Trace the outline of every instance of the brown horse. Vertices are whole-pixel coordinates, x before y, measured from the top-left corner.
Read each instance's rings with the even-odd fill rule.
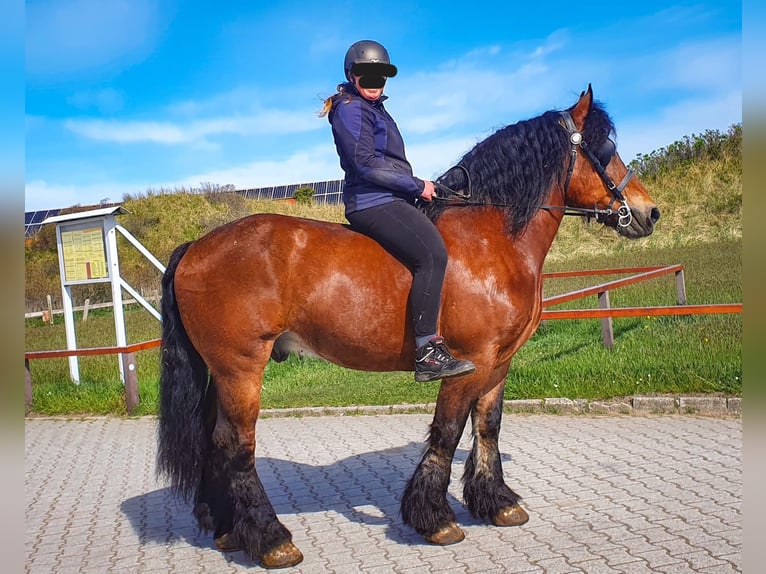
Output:
[[[201,529],[212,530],[219,549],[241,548],[268,568],[296,565],[303,557],[279,521],[256,472],[254,457],[263,375],[268,359],[283,360],[290,351],[305,350],[345,367],[375,371],[414,370],[413,325],[406,312],[411,273],[370,239],[338,224],[274,215],[254,215],[225,225],[174,251],[163,279],[163,336],[158,466],[193,507]],[[650,235],[660,214],[653,200],[615,152],[612,120],[594,99],[590,85],[573,107],[507,126],[478,144],[439,180],[441,189],[459,190],[424,208],[443,235],[449,254],[439,327],[458,357],[473,360],[477,371],[442,382],[425,452],[400,501],[403,520],[433,544],[451,544],[464,538],[446,498],[452,459],[467,420],[471,415],[474,443],[465,467],[463,500],[472,514],[500,526],[520,525],[528,519],[517,494],[504,483],[498,444],[504,386],[511,359],[537,328],[541,311],[543,263],[565,212],[590,215],[629,239]]]

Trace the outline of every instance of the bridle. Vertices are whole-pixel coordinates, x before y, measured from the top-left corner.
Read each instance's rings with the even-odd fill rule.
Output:
[[[635,173],[631,167],[617,186],[604,170],[616,152],[615,142],[610,138],[594,153],[584,140],[582,134],[576,127],[569,113],[562,110],[559,124],[569,134],[570,150],[569,155],[570,159],[563,190],[565,204],[568,189],[577,156],[577,151],[579,147],[592,165],[602,181],[610,192],[612,198],[608,206],[603,209],[597,207],[585,208],[567,206],[539,205],[539,209],[564,211],[564,215],[572,215],[593,217],[600,223],[604,223],[607,217],[615,214],[613,207],[618,200],[621,204],[616,212],[618,216],[618,229],[628,227],[632,221],[632,212],[622,192]],[[471,185],[469,172],[463,165],[457,164],[443,175],[454,169],[462,170],[466,178],[466,192],[462,193],[445,185],[438,180],[434,181],[434,186],[446,195],[434,196],[434,199],[453,203],[455,205],[491,205],[499,207],[510,207],[504,204],[490,204],[471,201]]]
[[[595,154],[574,124],[571,115],[566,111],[561,111],[559,125],[568,132],[570,144],[570,159],[564,186],[564,193],[565,203],[569,185],[577,156],[578,146],[591,163],[594,169],[611,194],[612,198],[609,204],[604,210],[595,206],[591,209],[564,207],[565,213],[593,215],[599,223],[603,223],[605,218],[615,213],[613,209],[615,202],[619,201],[622,205],[617,209],[618,221],[618,228],[628,227],[632,221],[632,212],[622,192],[628,184],[635,171],[630,167],[618,186],[606,173],[606,167],[616,152],[616,145],[612,139],[608,138]],[[555,208],[558,206],[540,206],[547,209]]]

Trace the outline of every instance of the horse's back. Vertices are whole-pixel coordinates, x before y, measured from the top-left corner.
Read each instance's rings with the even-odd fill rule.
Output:
[[[274,214],[255,214],[215,229],[192,244],[177,267],[175,281],[176,297],[184,324],[195,346],[234,346],[247,355],[255,341],[273,341],[286,332],[293,333],[303,344],[325,358],[350,366],[341,347],[385,333],[392,333],[382,345],[401,355],[402,340],[411,336],[406,317],[411,274],[375,242],[341,224]]]
[[[343,274],[362,284],[366,282],[366,270],[379,269],[391,274],[405,274],[405,270],[374,241],[342,224],[278,214],[254,214],[215,229],[192,244],[178,265],[178,276],[205,282],[209,287],[225,281],[228,289],[237,289],[245,276],[248,290],[254,289],[253,280],[267,286],[286,288],[288,282],[293,288],[302,283],[322,280],[335,281]],[[375,275],[368,280],[377,280]]]

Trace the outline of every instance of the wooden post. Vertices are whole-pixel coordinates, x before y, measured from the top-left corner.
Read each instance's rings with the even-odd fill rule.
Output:
[[[611,317],[606,317],[601,319],[602,340],[605,347],[612,348],[614,343],[613,321]],[[598,293],[598,303],[600,309],[610,309],[609,296],[609,291],[603,291]]]
[[[678,271],[676,271],[675,275],[677,294],[677,301],[678,305],[686,305],[687,303],[685,284],[684,272],[683,268]]]
[[[54,322],[53,317],[53,311],[52,298],[50,294],[48,294],[47,297],[48,312],[48,316],[49,324],[53,325]]]
[[[29,360],[25,358],[25,410],[28,411],[30,410],[33,402],[32,387],[31,373],[30,369]]]
[[[123,372],[125,373],[125,387],[126,403],[128,414],[131,414],[140,401],[137,380],[137,369],[135,353],[122,353]]]
[[[86,297],[84,304],[83,314],[82,321],[84,323],[87,321],[88,317],[89,310],[90,304],[90,299]]]

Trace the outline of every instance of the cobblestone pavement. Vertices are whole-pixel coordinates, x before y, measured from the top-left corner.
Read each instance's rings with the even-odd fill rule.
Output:
[[[306,560],[288,572],[358,572],[649,573],[741,573],[742,527],[741,419],[682,415],[622,416],[505,415],[500,440],[506,482],[522,495],[531,520],[521,527],[499,528],[474,520],[460,503],[462,467],[471,443],[469,434],[463,436],[454,463],[450,497],[467,539],[448,548],[428,545],[400,520],[398,499],[419,458],[431,415],[403,415],[267,418],[258,422],[258,470],[280,518],[291,531]],[[211,534],[199,533],[188,506],[175,500],[166,485],[155,478],[156,419],[103,418],[76,420],[30,418],[26,422],[25,494],[26,498],[25,565],[28,573],[235,573],[262,569],[240,552],[224,554],[214,548]]]

